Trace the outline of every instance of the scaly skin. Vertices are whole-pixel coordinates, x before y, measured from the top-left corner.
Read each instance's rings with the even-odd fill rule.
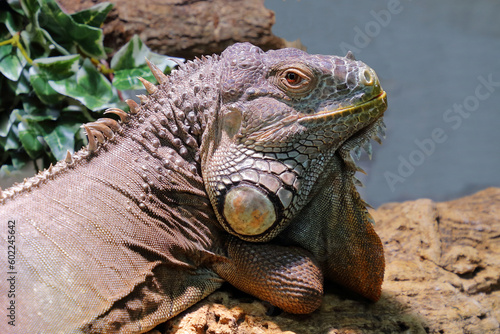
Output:
[[[336,281],[374,301],[380,297],[384,266],[382,245],[372,226],[372,220],[354,186],[354,174],[357,168],[349,153],[363,147],[372,152],[368,142],[383,127],[382,116],[386,108],[385,95],[373,70],[352,57],[316,56],[292,49],[265,52],[246,43],[232,46],[220,56],[204,58],[182,66],[167,77],[151,65],[160,85],[143,82],[150,95],[141,97],[141,106],[129,101],[131,114],[110,110],[121,117],[121,122],[105,119],[85,125],[90,145],[35,177],[0,193],[1,249],[9,248],[7,223],[15,221],[16,259],[14,267],[15,275],[16,330],[23,332],[80,333],[141,333],[172,317],[217,289],[224,280],[291,313],[310,313],[321,305],[324,280]],[[12,332],[13,327],[1,321],[0,332]],[[6,257],[0,257],[1,268],[7,268]]]

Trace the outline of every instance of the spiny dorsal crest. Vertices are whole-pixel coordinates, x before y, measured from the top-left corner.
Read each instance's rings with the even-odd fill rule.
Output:
[[[51,164],[48,168],[40,172],[34,176],[29,178],[25,178],[23,182],[15,184],[9,188],[4,190],[5,191],[0,191],[0,204],[4,202],[4,200],[10,198],[23,191],[30,191],[35,188],[42,184],[48,180],[53,179],[57,175],[65,171],[70,167],[74,165],[75,162],[87,157],[89,153],[87,150],[81,150],[72,155],[68,150],[65,159],[58,162],[54,165]]]
[[[109,108],[103,114],[114,114],[119,117],[119,121],[109,118],[100,118],[93,122],[87,123],[81,126],[85,131],[88,139],[88,143],[87,147],[73,154],[68,151],[65,158],[34,176],[14,185],[8,189],[0,190],[0,203],[9,198],[23,191],[29,191],[47,181],[71,167],[75,165],[75,162],[88,157],[93,153],[97,151],[100,145],[113,138],[115,133],[120,133],[122,130],[122,125],[129,122],[131,115],[137,115],[141,107],[133,100],[129,99],[125,101],[131,110],[129,114],[118,108]],[[177,61],[177,59],[171,59],[180,66],[173,70],[172,74],[178,71],[188,74],[198,70],[201,63],[214,60],[219,60],[218,56],[204,56],[200,59],[196,58],[195,60],[184,63]],[[160,86],[166,84],[170,83],[174,80],[172,75],[165,75],[157,66],[146,59],[146,61],[153,75]],[[139,78],[146,90],[150,94],[154,94],[158,91],[159,87],[143,78]],[[137,95],[143,105],[149,101],[149,97],[144,95]],[[193,138],[189,137],[186,139],[188,146],[198,146],[193,143]],[[173,139],[174,144],[180,140]]]
[[[3,203],[5,199],[9,198],[23,191],[29,191],[37,187],[48,180],[65,171],[70,167],[74,165],[75,162],[87,157],[97,149],[98,143],[104,143],[106,139],[112,138],[114,134],[121,131],[121,123],[127,123],[129,119],[129,115],[121,109],[115,108],[105,110],[105,114],[117,114],[120,118],[120,123],[113,119],[109,118],[101,118],[93,122],[82,125],[87,134],[88,140],[88,144],[87,149],[83,149],[72,155],[68,150],[64,159],[58,162],[54,165],[50,165],[48,168],[29,178],[25,178],[23,182],[19,183],[15,183],[12,187],[0,192],[0,203]]]
[[[121,131],[121,125],[116,120],[109,118],[101,118],[93,122],[87,123],[81,126],[85,129],[88,140],[87,150],[94,153],[98,147],[98,143],[103,144],[107,139],[111,139],[114,135],[114,133]],[[168,80],[168,76],[163,73],[157,66],[146,59],[146,62],[154,76],[160,85],[166,83]],[[124,111],[118,108],[109,108],[103,114],[117,114],[120,118],[120,122],[124,124],[129,121],[129,115]],[[154,84],[140,77],[139,79],[149,94],[153,94],[158,91],[158,87]],[[128,99],[126,102],[130,109],[130,114],[137,114],[139,106],[135,101]],[[143,95],[137,95],[143,104],[148,100],[148,97]]]

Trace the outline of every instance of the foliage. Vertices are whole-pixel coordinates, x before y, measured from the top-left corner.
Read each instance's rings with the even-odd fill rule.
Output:
[[[86,139],[80,128],[80,124],[95,120],[104,109],[111,107],[127,108],[122,100],[120,91],[143,88],[137,78],[141,76],[150,81],[155,81],[144,60],[149,59],[164,71],[169,71],[176,64],[167,57],[151,52],[136,35],[108,61],[107,51],[103,44],[103,32],[100,27],[113,5],[109,3],[101,3],[89,9],[70,15],[65,13],[54,0],[8,0],[8,10],[0,10],[0,103],[0,177],[21,168],[30,161],[41,160],[45,169],[51,163],[64,158],[67,151],[73,152],[85,144]]]

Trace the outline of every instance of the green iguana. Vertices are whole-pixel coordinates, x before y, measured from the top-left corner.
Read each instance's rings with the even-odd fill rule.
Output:
[[[121,119],[103,118],[83,126],[88,136],[88,146],[35,176],[4,191],[0,196],[2,293],[0,333],[142,333],[174,316],[213,292],[225,281],[290,313],[311,313],[321,305],[324,280],[336,282],[374,301],[380,298],[384,269],[383,247],[372,226],[373,221],[356,190],[354,174],[358,168],[351,157],[364,148],[371,155],[370,137],[380,142],[378,134],[383,132],[382,116],[387,107],[386,97],[373,70],[349,54],[345,57],[310,55],[294,48],[265,52],[247,42],[229,47],[219,56],[205,57],[183,64],[168,77],[151,64],[158,86],[143,80],[148,96],[140,96],[140,105],[129,99],[130,114],[118,109],[107,110]]]

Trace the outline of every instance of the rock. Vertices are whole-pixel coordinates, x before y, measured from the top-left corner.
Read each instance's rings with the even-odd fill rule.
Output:
[[[409,312],[422,318],[422,323],[429,333],[500,333],[499,321],[500,289],[500,188],[490,188],[476,194],[449,202],[435,203],[429,200],[420,200],[398,204],[386,204],[373,213],[379,234],[383,240],[388,264],[383,290],[387,297],[394,298],[408,306]]]
[[[219,0],[203,1],[181,0],[149,0],[143,3],[132,0],[57,0],[67,13],[72,13],[89,8],[97,3],[112,2],[115,6],[104,23],[105,45],[116,51],[127,42],[136,34],[154,51],[162,54],[187,58],[221,52],[227,47],[238,42],[250,42],[265,50],[289,47],[305,48],[299,41],[289,42],[274,35],[271,30],[275,20],[274,12],[264,7],[264,0]]]
[[[342,288],[329,286],[320,309],[310,315],[300,316],[283,313],[273,316],[269,314],[269,305],[229,287],[225,287],[165,324],[160,328],[160,333],[193,334],[209,333],[214,334],[273,333],[301,334],[326,333],[330,334],[381,333],[500,333],[500,188],[490,188],[470,196],[448,202],[438,203],[425,199],[408,202],[387,204],[371,212],[376,222],[376,229],[384,244],[387,264],[382,297],[379,302],[373,303],[346,292]]]

